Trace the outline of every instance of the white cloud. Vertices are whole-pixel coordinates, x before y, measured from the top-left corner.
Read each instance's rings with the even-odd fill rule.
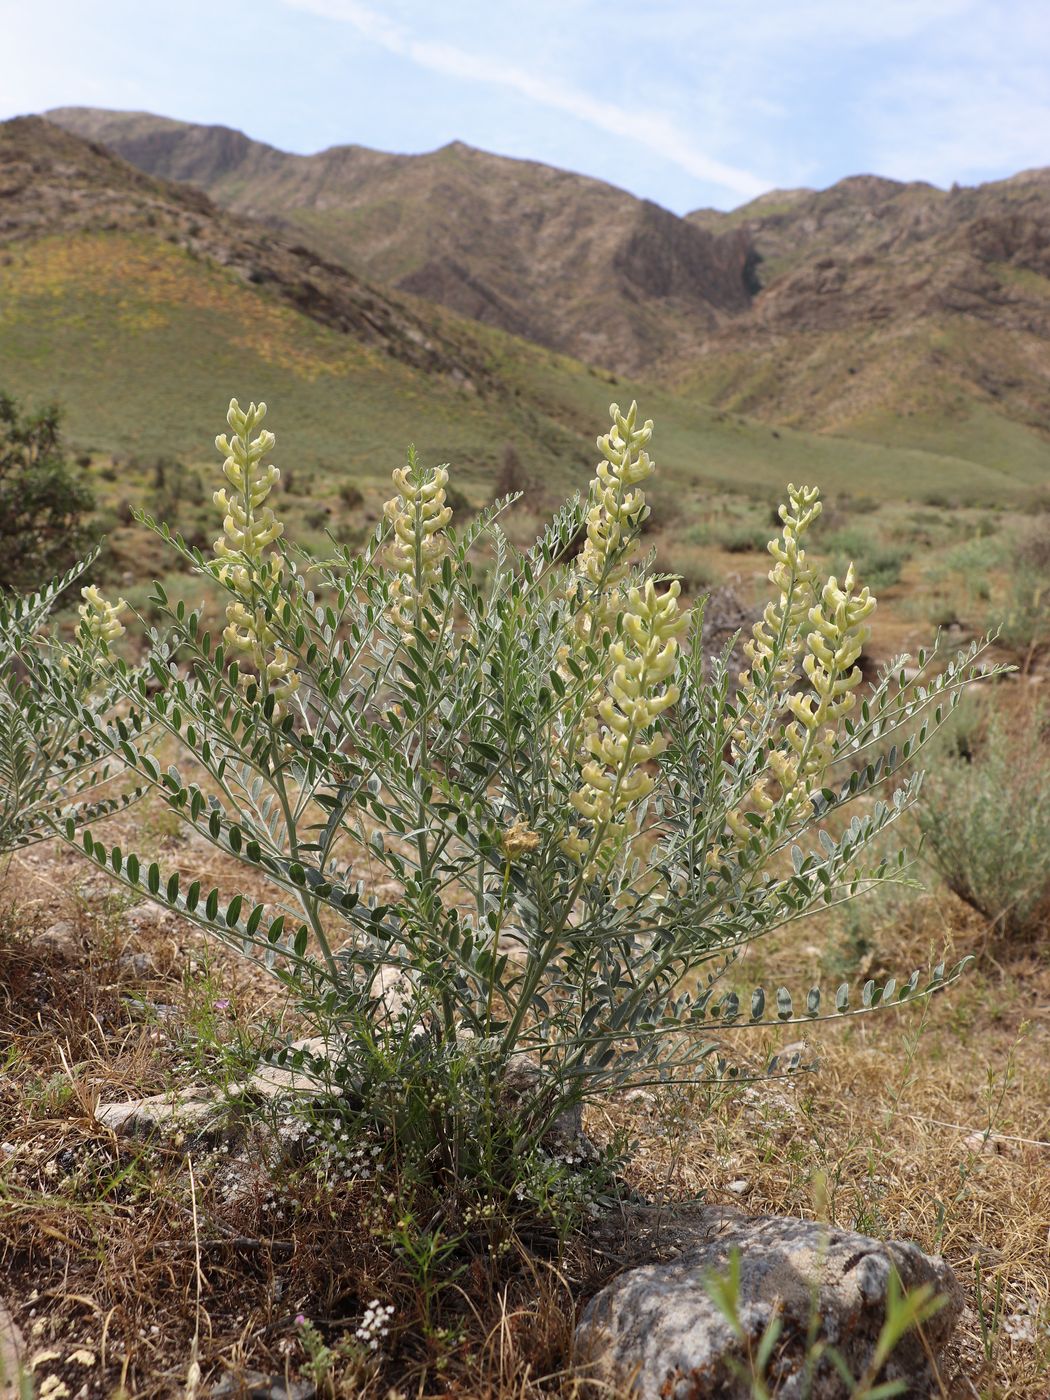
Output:
[[[1050,99],[1038,97],[1038,87],[1029,88],[1006,81],[987,79],[979,86],[936,69],[919,69],[877,85],[878,110],[871,120],[870,141],[879,167],[903,179],[926,179],[942,185],[986,179],[995,172],[1009,173],[1050,163]]]
[[[288,4],[322,17],[349,23],[369,40],[427,70],[468,82],[483,82],[510,90],[540,106],[562,112],[607,133],[636,142],[695,177],[747,199],[772,188],[772,183],[746,170],[719,161],[698,148],[668,115],[646,109],[644,96],[636,97],[620,106],[524,68],[438,40],[416,38],[401,27],[356,0],[284,0]]]
[[[946,25],[919,49],[904,53],[869,81],[864,125],[870,149],[881,167],[903,178],[927,178],[942,184],[978,180],[1050,163],[1050,13],[1043,0],[1004,0],[1003,4],[979,6],[969,14],[966,25]]]

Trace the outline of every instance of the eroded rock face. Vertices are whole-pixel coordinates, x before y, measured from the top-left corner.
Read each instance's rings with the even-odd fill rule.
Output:
[[[836,1400],[849,1394],[840,1376],[826,1357],[806,1376],[807,1333],[815,1301],[820,1323],[817,1339],[836,1348],[856,1377],[864,1373],[883,1323],[889,1277],[895,1268],[906,1292],[928,1283],[948,1301],[923,1329],[927,1347],[937,1357],[949,1338],[962,1308],[962,1292],[952,1270],[943,1259],[925,1255],[916,1245],[897,1241],[886,1243],[809,1221],[771,1217],[727,1217],[721,1209],[702,1213],[696,1224],[697,1240],[672,1261],[628,1270],[590,1301],[576,1330],[577,1362],[596,1381],[614,1385],[628,1383],[640,1400],[751,1400],[751,1380],[732,1364],[746,1362],[746,1352],[708,1292],[707,1278],[728,1271],[731,1250],[741,1255],[739,1317],[753,1353],[771,1317],[778,1311],[784,1325],[765,1378],[779,1400]],[[912,1332],[896,1348],[881,1378],[905,1380],[910,1398],[939,1394],[922,1340]]]

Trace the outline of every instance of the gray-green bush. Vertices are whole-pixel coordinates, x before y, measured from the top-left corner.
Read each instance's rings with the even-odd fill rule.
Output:
[[[134,895],[159,902],[272,971],[320,1040],[280,1056],[327,1089],[334,1112],[351,1117],[397,1162],[399,1179],[437,1183],[451,1211],[466,1183],[513,1201],[549,1202],[560,1165],[541,1149],[565,1114],[618,1086],[783,1074],[798,1062],[731,1062],[723,1046],[733,1028],[808,1023],[918,998],[952,980],[959,968],[836,990],[732,989],[730,975],[747,946],[900,873],[905,857],[870,856],[918,796],[919,776],[900,777],[976,670],[977,648],[943,666],[922,655],[913,680],[896,663],[860,701],[858,659],[874,601],[852,576],[820,582],[802,544],[820,511],[816,490],[791,487],[771,550],[773,595],[748,647],[750,671],[738,681],[728,649],[710,665],[701,644],[702,604],[683,615],[676,582],[661,581],[639,555],[652,426],[614,408],[588,499],[567,503],[530,550],[515,551],[500,528],[501,500],[457,533],[446,496],[447,470],[410,462],[393,474],[396,492],[364,550],[306,558],[284,544],[268,498],[278,478],[260,408],[231,405],[224,437],[223,533],[208,557],[148,517],[144,522],[225,601],[226,627],[216,636],[203,609],[172,602],[158,583],[152,605],[166,624],[137,668],[117,656],[115,610],[96,600],[72,645],[5,625],[4,637],[36,696],[33,727],[63,736],[42,821]],[[267,894],[224,893],[107,840],[64,777],[66,742],[116,764]],[[11,681],[9,705],[25,705],[27,692]],[[583,525],[584,550],[563,562]],[[473,560],[485,549],[485,586]]]
[[[928,857],[951,890],[988,920],[994,933],[1005,937],[1032,936],[1050,920],[1050,707],[1042,705],[989,708],[978,725],[966,724],[962,742],[943,751],[927,776],[918,816]]]

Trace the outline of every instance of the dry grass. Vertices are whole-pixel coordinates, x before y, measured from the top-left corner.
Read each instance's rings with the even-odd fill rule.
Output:
[[[978,965],[961,984],[930,1004],[926,1014],[914,1007],[824,1029],[809,1041],[820,1062],[818,1074],[782,1086],[747,1089],[701,1116],[684,1104],[676,1124],[654,1103],[650,1111],[651,1129],[639,1137],[643,1189],[676,1197],[692,1192],[758,1212],[828,1216],[834,1224],[881,1237],[907,1238],[950,1259],[969,1295],[944,1380],[946,1394],[989,1397],[1045,1397],[1049,1392],[1050,1332],[1043,1330],[1042,1347],[1020,1339],[1030,1330],[1023,1315],[1033,1313],[1032,1333],[1050,1327],[1050,1096],[1046,1068],[1050,1054],[1050,969],[1043,954],[985,947],[985,928],[972,912],[941,893],[921,897],[876,932],[877,951],[861,954],[861,970],[872,975],[925,963],[950,940],[957,951],[977,950]],[[761,975],[802,983],[807,961],[814,980],[840,957],[827,951],[829,934],[813,926],[804,936],[820,946],[797,946],[768,961]],[[978,1270],[990,1339],[986,1355],[978,1293]],[[1001,1327],[989,1318],[997,1287],[1001,1288]]]
[[[496,1265],[477,1252],[453,1283],[427,1304],[416,1276],[388,1247],[384,1201],[363,1184],[334,1187],[307,1170],[268,1173],[262,1129],[232,1143],[195,1141],[153,1146],[114,1137],[93,1116],[99,1100],[141,1096],[208,1075],[221,1082],[243,1069],[242,1044],[267,1033],[280,1013],[267,980],[230,954],[209,954],[196,930],[151,912],[119,910],[98,875],[63,850],[42,850],[15,858],[3,888],[0,1127],[0,1290],[14,1307],[36,1365],[36,1385],[55,1375],[72,1396],[192,1394],[189,1372],[196,1345],[206,1393],[242,1394],[259,1375],[295,1381],[310,1371],[296,1315],[307,1314],[331,1347],[355,1328],[373,1296],[396,1305],[385,1363],[352,1349],[332,1361],[331,1384],[343,1396],[452,1394],[465,1397],[573,1396],[570,1337],[575,1309],[626,1255],[592,1243],[566,1252],[521,1247]],[[871,910],[871,929],[814,920],[750,975],[790,981],[909,968],[937,957],[945,943],[980,953],[977,969],[925,1013],[913,1008],[825,1028],[819,1037],[820,1073],[725,1095],[694,1091],[675,1100],[630,1096],[589,1117],[595,1138],[626,1129],[637,1145],[630,1183],[659,1205],[701,1196],[759,1212],[826,1215],[839,1226],[912,1239],[950,1259],[970,1297],[943,1379],[945,1395],[1046,1398],[1050,1285],[1050,967],[1037,951],[985,946],[985,930],[974,914],[938,892]],[[43,935],[58,918],[71,925],[62,948]]]

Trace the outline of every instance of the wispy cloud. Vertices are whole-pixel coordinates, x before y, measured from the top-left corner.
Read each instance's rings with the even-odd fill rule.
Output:
[[[972,7],[965,24],[946,24],[935,29],[922,46],[905,53],[871,77],[867,89],[868,100],[865,132],[875,163],[903,178],[926,178],[942,183],[986,179],[1050,161],[1050,13],[1043,0],[1003,0],[1002,4]]]
[[[417,38],[404,28],[356,0],[285,0],[286,4],[321,17],[348,23],[367,39],[425,69],[466,82],[487,83],[510,91],[547,109],[562,112],[608,134],[634,141],[696,178],[747,199],[772,188],[772,182],[744,169],[720,161],[703,152],[669,115],[648,110],[644,96],[623,105],[612,103],[524,68],[435,39]]]
[[[1039,84],[1026,88],[1007,79],[987,75],[983,84],[967,83],[936,69],[920,67],[911,72],[889,78],[877,86],[880,109],[868,125],[874,164],[902,179],[927,179],[946,186],[953,181],[968,183],[1047,164],[1050,157],[1050,96],[1039,97]]]

